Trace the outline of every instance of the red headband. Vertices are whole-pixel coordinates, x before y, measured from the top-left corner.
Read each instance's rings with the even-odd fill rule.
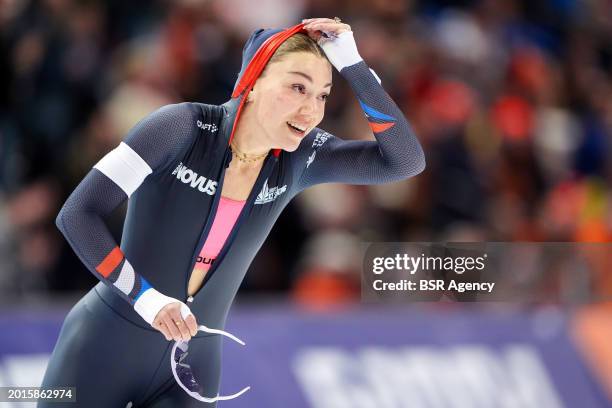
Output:
[[[244,93],[249,93],[256,81],[274,53],[284,41],[296,33],[303,32],[304,23],[301,23],[297,25],[273,35],[265,41],[257,51],[248,65],[241,79],[232,94],[232,98],[238,97]],[[231,143],[242,108],[246,100],[245,96],[240,102],[235,119],[229,141]],[[274,149],[273,153],[276,158],[280,153],[280,149]]]
[[[304,23],[299,24],[271,36],[264,42],[256,52],[252,59],[249,63],[241,79],[232,94],[232,98],[238,97],[245,90],[250,90],[258,78],[272,56],[282,43],[295,34],[304,31],[303,29]]]

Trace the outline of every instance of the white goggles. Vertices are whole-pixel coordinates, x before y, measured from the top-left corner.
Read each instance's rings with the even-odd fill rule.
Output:
[[[174,378],[181,388],[189,395],[197,400],[209,403],[225,400],[230,400],[238,397],[250,389],[250,386],[244,388],[240,391],[234,394],[225,396],[218,395],[214,397],[205,397],[198,393],[199,385],[196,381],[191,371],[191,367],[183,361],[187,355],[188,351],[188,342],[178,341],[173,346],[171,353],[171,366]],[[209,328],[201,324],[197,329],[206,333],[223,335],[238,343],[244,347],[246,343],[231,334],[222,330]]]

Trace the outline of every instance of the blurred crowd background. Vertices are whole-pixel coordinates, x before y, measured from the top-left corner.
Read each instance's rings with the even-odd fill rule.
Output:
[[[0,3],[0,299],[20,300],[80,292],[95,284],[97,279],[82,266],[53,223],[65,199],[89,170],[107,152],[115,147],[137,121],[162,105],[188,100],[219,105],[228,99],[240,66],[242,45],[255,28],[290,26],[307,17],[339,16],[352,26],[361,55],[382,79],[382,84],[405,113],[426,151],[427,170],[413,180],[381,186],[321,185],[302,194],[285,210],[245,280],[242,292],[285,295],[305,304],[318,305],[359,299],[360,244],[375,241],[559,241],[608,242],[612,236],[611,190],[612,170],[612,2],[604,0],[466,0],[462,1],[356,0],[260,0],[255,7],[249,0],[5,0]],[[373,138],[348,84],[336,73],[322,128],[344,139]],[[108,219],[109,230],[120,240],[125,207]],[[602,274],[592,287],[599,287],[609,274]]]

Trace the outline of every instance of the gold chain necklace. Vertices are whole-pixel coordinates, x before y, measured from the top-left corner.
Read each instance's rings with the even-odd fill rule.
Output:
[[[250,155],[239,151],[236,147],[233,142],[229,145],[231,146],[233,155],[240,161],[246,163],[251,163],[256,162],[264,158],[268,155],[268,152],[264,153],[260,155]]]

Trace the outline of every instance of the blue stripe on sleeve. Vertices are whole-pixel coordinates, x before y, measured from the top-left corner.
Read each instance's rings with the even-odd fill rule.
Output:
[[[370,117],[371,117],[382,120],[392,121],[396,121],[396,118],[393,117],[380,112],[369,106],[360,100],[359,101],[359,102],[364,112]]]

